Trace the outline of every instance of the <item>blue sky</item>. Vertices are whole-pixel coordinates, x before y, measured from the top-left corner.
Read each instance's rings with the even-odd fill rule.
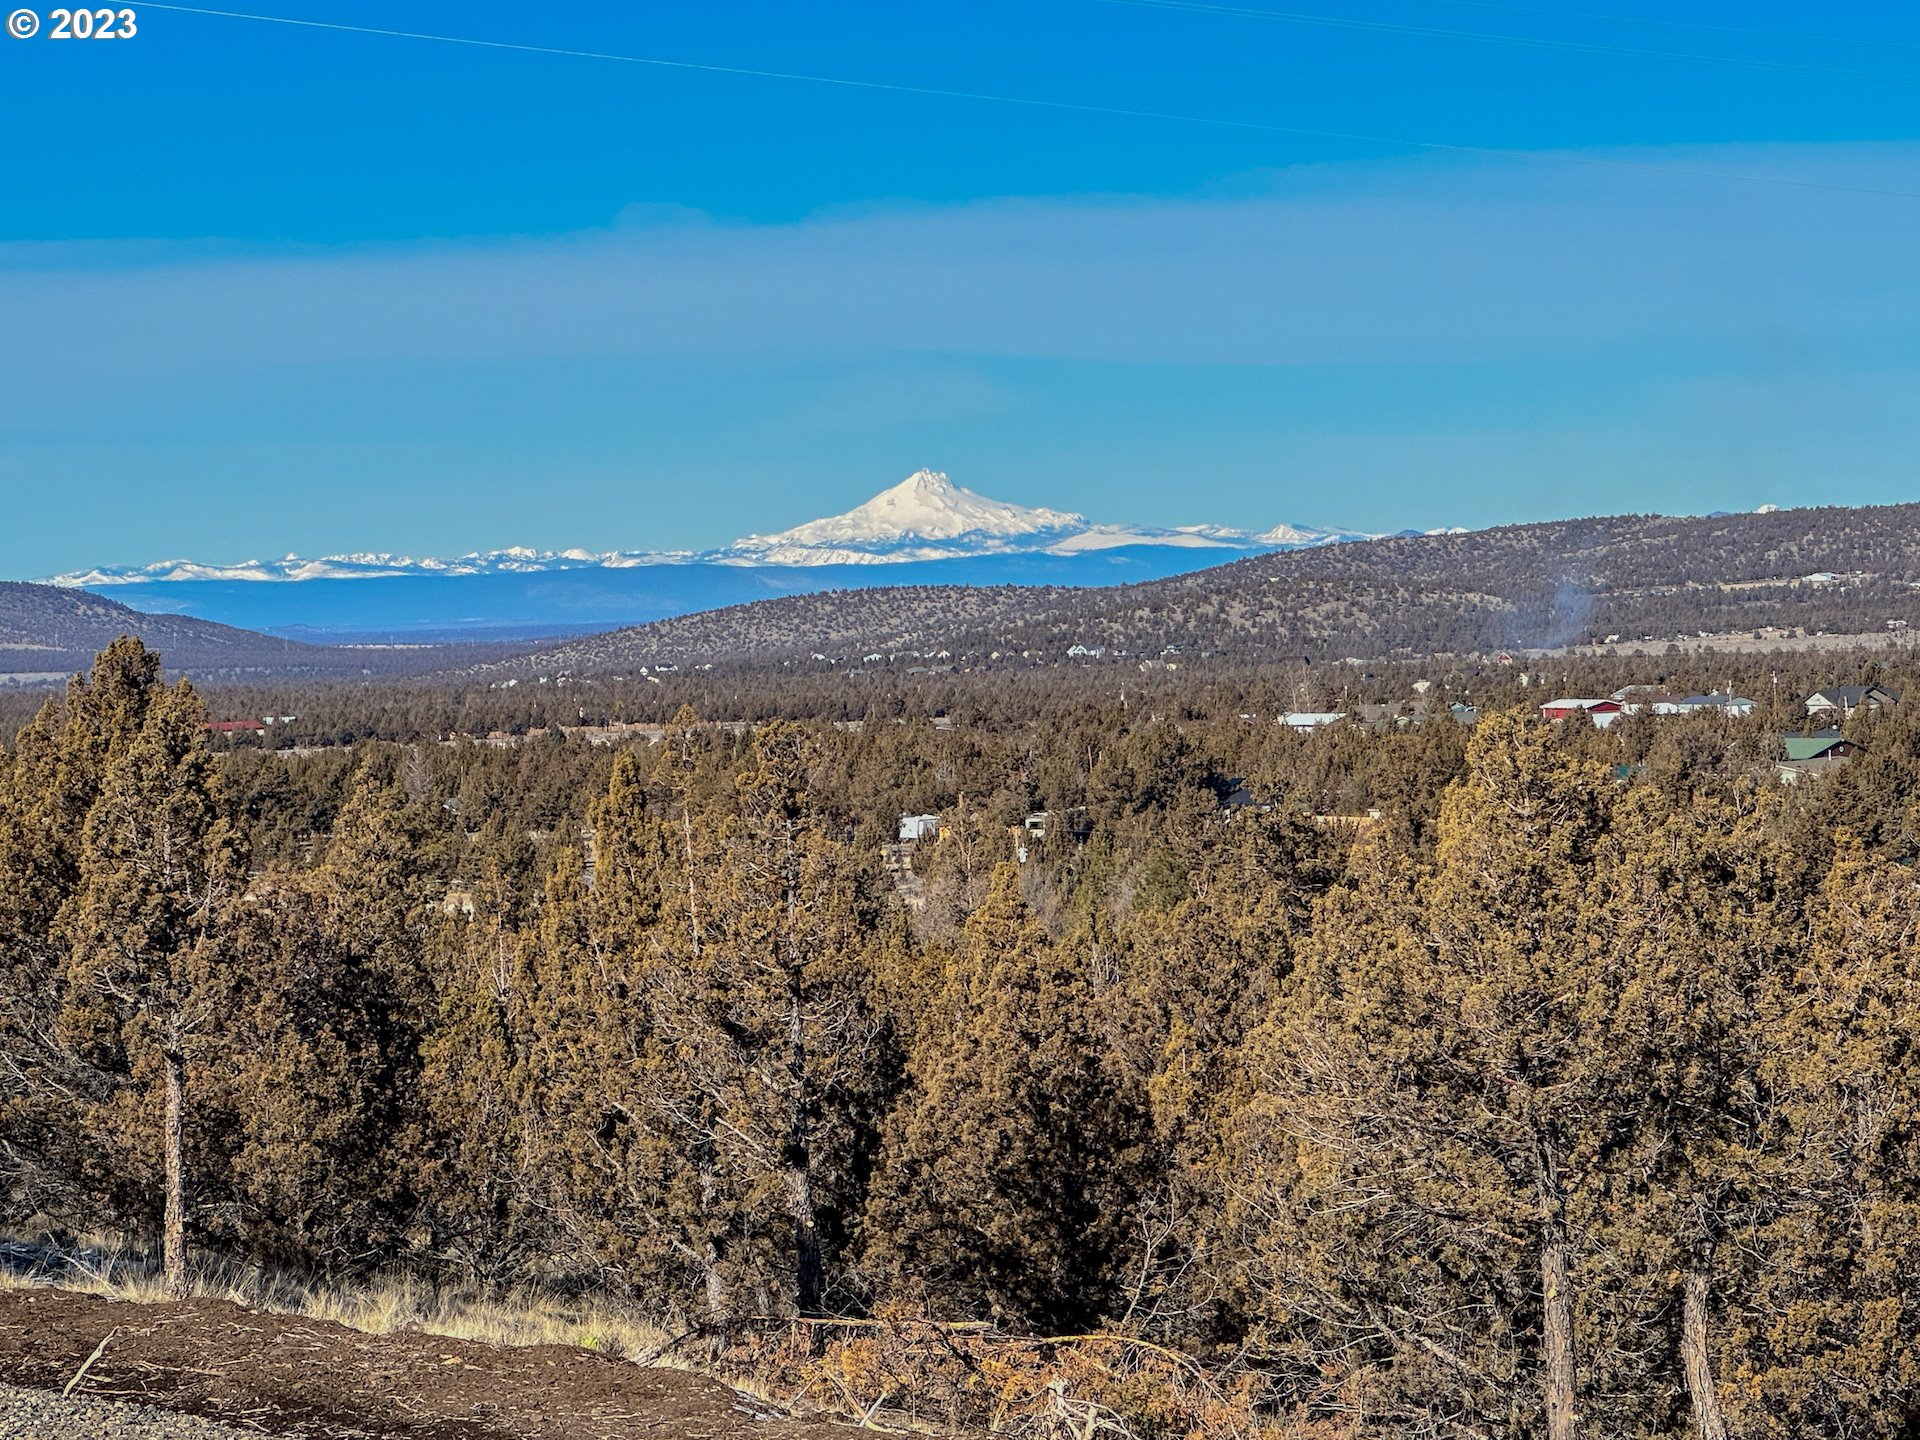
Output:
[[[1574,0],[1564,7],[1457,0],[1039,0],[904,4],[582,1],[569,7],[259,0],[252,13],[633,58],[596,59],[137,7],[140,34],[126,41],[0,40],[0,116],[12,141],[0,199],[0,575],[30,577],[95,563],[380,549],[442,554],[512,544],[622,548],[704,546],[848,507],[923,464],[993,496],[1144,523],[1474,525],[1572,514],[1920,499],[1920,14],[1908,6]],[[743,70],[1048,102],[1034,105],[736,73]]]

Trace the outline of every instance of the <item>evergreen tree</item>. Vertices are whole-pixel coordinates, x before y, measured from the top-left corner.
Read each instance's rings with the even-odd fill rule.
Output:
[[[17,737],[10,763],[0,766],[0,1153],[24,1208],[30,1212],[43,1202],[58,1207],[106,1201],[97,1167],[89,1158],[78,1109],[112,1086],[65,1043],[57,1022],[66,1003],[67,947],[62,921],[78,896],[83,838],[88,815],[99,797],[104,772],[137,738],[157,687],[160,660],[132,637],[122,637],[100,654],[87,676],[72,679],[61,702],[48,702]]]
[[[857,1207],[861,1154],[887,1070],[887,1049],[873,1002],[875,951],[883,932],[883,885],[877,865],[832,836],[808,794],[809,747],[797,728],[776,724],[756,732],[731,813],[709,815],[714,841],[706,864],[695,845],[685,951],[676,945],[682,927],[669,924],[661,950],[678,961],[656,967],[646,991],[654,1030],[675,1056],[670,1081],[699,1098],[687,1117],[690,1142],[713,1146],[719,1166],[763,1232],[768,1210],[784,1212],[788,1239],[768,1242],[786,1274],[769,1285],[779,1304],[802,1316],[821,1314],[831,1247],[843,1245],[849,1207]]]
[[[1816,1435],[1890,1437],[1910,1435],[1920,1417],[1920,1308],[1913,1285],[1920,1266],[1920,1076],[1915,1047],[1920,1028],[1920,900],[1910,871],[1868,853],[1843,833],[1824,883],[1810,905],[1808,943],[1799,963],[1770,970],[1761,994],[1755,1038],[1762,1124],[1750,1153],[1751,1224],[1728,1262],[1736,1283],[1722,1386],[1732,1433],[1768,1437]]]
[[[1585,1343],[1593,1359],[1586,1385],[1590,1413],[1612,1427],[1657,1431],[1683,1423],[1665,1397],[1684,1392],[1686,1415],[1704,1440],[1726,1440],[1721,1368],[1732,1281],[1728,1261],[1749,1214],[1743,1179],[1757,1118],[1753,1100],[1755,1055],[1767,1043],[1754,1004],[1762,976],[1780,968],[1783,935],[1765,798],[1647,784],[1635,787],[1618,808],[1594,877],[1593,900],[1612,972],[1588,1007],[1613,1096],[1596,1097],[1606,1132],[1592,1153],[1591,1174],[1570,1196]]]
[[[677,1079],[675,1057],[654,1029],[651,990],[670,918],[648,900],[667,879],[661,853],[674,834],[667,824],[621,804],[633,772],[623,756],[606,803],[595,806],[596,884],[589,895],[577,855],[563,849],[550,876],[538,928],[525,942],[525,1056],[514,1076],[536,1192],[585,1269],[670,1314],[719,1323],[727,1318],[733,1234],[712,1152],[711,1125],[699,1115],[699,1097]]]
[[[106,760],[98,800],[88,813],[80,858],[78,893],[62,925],[72,950],[66,1029],[86,1046],[101,1052],[127,1083],[158,1091],[161,1131],[164,1177],[163,1251],[167,1286],[175,1294],[186,1293],[185,1249],[189,1216],[187,1152],[189,1126],[188,1065],[202,1033],[221,1023],[229,909],[246,881],[235,828],[220,814],[213,758],[206,745],[204,708],[185,681],[153,700],[132,743]]]
[[[841,841],[808,792],[811,750],[797,729],[773,725],[756,734],[729,804],[718,803],[690,722],[669,739],[658,796],[650,797],[631,756],[615,761],[607,793],[594,807],[595,883],[590,891],[563,865],[550,886],[535,963],[536,1084],[555,1145],[635,1199],[608,1208],[575,1191],[567,1207],[598,1249],[655,1255],[720,1325],[748,1299],[804,1316],[823,1314],[829,1287],[847,1283],[843,1249],[860,1202],[891,1052],[875,1003],[875,968],[888,940],[879,866]]]
[[[559,952],[479,918],[453,921],[439,937],[437,1014],[419,1045],[419,1118],[397,1138],[397,1159],[410,1164],[410,1189],[418,1198],[415,1247],[429,1246],[434,1257],[483,1282],[507,1283],[534,1268],[554,1271],[564,1227],[555,1222],[570,1197],[562,1153],[548,1144],[541,1108],[584,1097],[553,1093],[554,1067],[540,1068],[542,1041],[571,1059],[586,1039],[585,1016],[570,1011],[567,1037],[537,1033],[538,988],[528,956]],[[574,914],[574,851],[562,850],[552,887],[554,920]],[[582,1269],[586,1257],[576,1235],[574,1250]],[[602,1191],[600,1209],[612,1208]]]
[[[908,1063],[912,1084],[891,1118],[866,1225],[866,1257],[884,1296],[953,1318],[1003,1317],[1016,1324],[1052,1327],[1086,1323],[1099,1315],[1115,1293],[1111,1260],[1130,1217],[1116,1158],[1138,1139],[1099,1060],[1089,1015],[1087,978],[1034,922],[1021,896],[1019,872],[1010,864],[995,871],[987,896],[966,922],[960,950],[950,960],[935,1019],[918,1037]]]
[[[329,1273],[401,1252],[428,1160],[420,1153],[426,1142],[422,1052],[438,1032],[443,976],[464,978],[461,921],[440,914],[436,898],[445,893],[430,834],[403,789],[364,771],[335,820],[324,858],[310,870],[259,874],[234,926],[229,1040],[207,1094],[226,1111],[227,1164],[239,1214],[234,1242],[274,1260],[296,1257]]]
[[[1469,753],[1469,777],[1448,795],[1439,826],[1436,869],[1416,885],[1396,858],[1371,845],[1357,857],[1354,887],[1325,905],[1303,963],[1247,1059],[1260,1084],[1236,1122],[1231,1164],[1258,1177],[1237,1203],[1254,1309],[1294,1330],[1295,1354],[1337,1353],[1354,1373],[1376,1376],[1375,1403],[1404,1424],[1445,1424],[1573,1440],[1578,1414],[1576,1247],[1568,1206],[1593,1170],[1613,1116],[1635,1102],[1611,1070],[1601,1031],[1617,977],[1588,899],[1614,793],[1600,766],[1564,752],[1557,737],[1526,717],[1483,718]]]

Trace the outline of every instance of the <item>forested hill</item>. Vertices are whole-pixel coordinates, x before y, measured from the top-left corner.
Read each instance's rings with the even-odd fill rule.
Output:
[[[1779,626],[1843,633],[1883,630],[1888,619],[1920,620],[1920,504],[1864,508],[1831,507],[1712,517],[1621,516],[1520,525],[1456,535],[1405,537],[1267,555],[1164,580],[1099,590],[913,587],[793,597],[719,610],[574,641],[518,663],[518,668],[591,670],[661,662],[749,661],[820,655],[851,662],[872,651],[983,659],[994,653],[1059,658],[1073,645],[1151,655],[1173,646],[1246,658],[1415,655],[1548,648],[1617,634],[1638,643]]]
[[[20,582],[0,582],[0,682],[55,678],[87,668],[95,654],[121,635],[133,635],[165,655],[169,669],[202,680],[333,679],[416,673],[455,661],[499,652],[501,647],[424,648],[321,647],[190,617],[145,613],[86,591]]]
[[[818,653],[839,658],[921,649],[936,650],[957,635],[990,635],[1028,629],[1078,596],[1084,601],[1149,588],[1124,586],[1085,591],[1064,587],[914,585],[790,596],[696,613],[573,640],[530,657],[502,663],[500,669],[601,669],[671,660],[769,659]]]
[[[166,654],[170,665],[182,670],[248,664],[266,650],[305,649],[253,632],[186,617],[146,614],[87,592],[25,583],[0,582],[0,673],[69,672],[85,668],[94,654],[121,634],[132,634]]]

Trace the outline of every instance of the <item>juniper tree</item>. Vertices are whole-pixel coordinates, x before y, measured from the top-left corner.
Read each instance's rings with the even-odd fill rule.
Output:
[[[136,739],[157,687],[160,659],[132,637],[121,637],[98,656],[87,675],[73,677],[60,701],[49,701],[16,738],[14,752],[0,768],[0,1151],[25,1195],[71,1204],[80,1198],[84,1147],[76,1107],[101,1094],[103,1079],[63,1043],[58,1024],[68,978],[63,920],[79,891],[81,848],[88,814],[99,797],[104,770]]]
[[[866,1260],[885,1296],[951,1318],[1004,1317],[1015,1324],[1049,1326],[1089,1322],[1113,1292],[1112,1258],[1129,1217],[1120,1159],[1137,1137],[1098,1056],[1085,977],[1070,952],[1052,943],[1026,910],[1015,866],[997,869],[984,900],[966,922],[960,946],[949,960],[934,1018],[918,1032],[908,1061],[911,1084],[891,1117],[866,1221]]]
[[[153,699],[132,742],[108,759],[83,831],[77,894],[61,926],[70,949],[65,1030],[76,1042],[102,1056],[126,1083],[146,1090],[149,1110],[162,1111],[164,1269],[167,1286],[175,1295],[186,1292],[185,1246],[189,1221],[188,1132],[191,1124],[188,1067],[199,1039],[220,1019],[227,966],[228,907],[239,898],[246,874],[237,833],[220,812],[214,760],[206,744],[204,707],[185,681]]]
[[[73,815],[61,802],[56,779],[60,765],[60,710],[50,702],[19,736],[15,753],[0,764],[0,1157],[4,1157],[7,1187],[39,1197],[72,1184],[72,1167],[57,1158],[62,1136],[73,1134],[71,1107],[78,1083],[56,1033],[64,973],[56,924],[76,885],[77,830],[84,824],[84,809]]]
[[[1611,972],[1587,1005],[1610,1093],[1595,1093],[1593,1115],[1605,1126],[1583,1185],[1572,1196],[1585,1304],[1581,1322],[1594,1359],[1587,1387],[1596,1417],[1615,1429],[1679,1424],[1665,1397],[1683,1392],[1687,1417],[1704,1440],[1724,1440],[1729,1431],[1721,1396],[1736,1265],[1728,1263],[1752,1212],[1745,1179],[1756,1126],[1755,1071],[1758,1054],[1769,1042],[1755,1004],[1763,976],[1781,968],[1785,950],[1766,795],[1647,784],[1634,787],[1621,804],[1595,870],[1591,897]]]
[[[1732,1432],[1778,1440],[1812,1434],[1873,1437],[1907,1436],[1920,1418],[1920,1312],[1914,1285],[1920,1266],[1920,994],[1920,894],[1908,869],[1869,853],[1843,832],[1824,882],[1810,903],[1804,946],[1796,961],[1769,970],[1758,999],[1755,1049],[1760,1101],[1748,1175],[1751,1222],[1728,1266],[1736,1289],[1728,1298],[1722,1386]]]
[[[1330,897],[1272,1020],[1249,1044],[1248,1067],[1259,1083],[1237,1119],[1228,1164],[1249,1280],[1248,1301],[1313,1369],[1332,1358],[1378,1388],[1372,1403],[1431,1433],[1540,1431],[1552,1440],[1572,1440],[1578,1425],[1576,1251],[1567,1211],[1605,1135],[1608,1112],[1632,1099],[1612,1083],[1598,1025],[1613,978],[1605,940],[1594,927],[1587,899],[1614,792],[1599,766],[1566,753],[1544,728],[1521,717],[1483,719],[1469,754],[1469,777],[1448,794],[1439,824],[1436,869],[1419,880],[1377,844],[1362,847],[1351,887]]]
[[[490,914],[448,917],[434,932],[435,1012],[418,1045],[418,1101],[404,1134],[396,1137],[396,1160],[407,1167],[408,1190],[418,1198],[412,1245],[482,1282],[507,1283],[535,1266],[555,1275],[585,1268],[577,1243],[567,1267],[555,1213],[565,1208],[562,1155],[543,1145],[541,1103],[552,1103],[551,1072],[537,1068],[534,957],[565,954],[553,927],[572,923],[578,860],[571,848],[561,850],[549,892],[554,898],[537,937],[510,933]],[[583,1041],[583,1016],[569,1011],[574,1027],[562,1052],[569,1053]],[[539,1039],[560,1043],[551,1029]]]
[[[709,1319],[724,1323],[746,1297],[804,1316],[822,1313],[828,1283],[838,1280],[889,1061],[875,996],[874,967],[888,937],[878,864],[841,840],[808,793],[809,746],[797,730],[775,724],[755,735],[729,804],[708,803],[704,759],[689,725],[681,724],[663,761],[664,792],[650,796],[631,757],[616,760],[607,793],[592,809],[597,865],[592,892],[557,872],[536,961],[537,1029],[584,1042],[572,1055],[557,1040],[539,1046],[555,1143],[622,1188],[602,1221],[576,1196],[571,1209],[598,1241],[660,1251],[695,1279]]]
[[[617,759],[610,794],[595,806],[596,882],[590,894],[577,855],[563,848],[548,877],[539,925],[523,940],[524,1054],[513,1076],[534,1190],[570,1246],[569,1261],[581,1270],[647,1298],[664,1311],[720,1323],[729,1315],[732,1218],[714,1161],[710,1133],[689,1134],[688,1118],[698,1114],[698,1096],[676,1080],[675,1058],[655,1032],[651,994],[666,915],[660,901],[670,827],[621,802],[634,773],[628,756]]]
[[[427,1144],[422,1052],[444,1025],[442,991],[464,977],[461,922],[439,913],[446,882],[425,812],[372,767],[363,768],[338,815],[318,865],[260,874],[230,936],[233,1001],[218,1071],[204,1089],[226,1111],[226,1168],[241,1218],[229,1227],[237,1243],[276,1260],[293,1254],[327,1273],[405,1251],[402,1234],[415,1216],[418,1186],[435,1172]]]
[[[713,1116],[712,1138],[722,1164],[745,1191],[774,1187],[763,1203],[784,1212],[789,1237],[772,1248],[786,1257],[781,1303],[801,1315],[821,1314],[828,1259],[823,1247],[843,1243],[850,1189],[888,1065],[884,1034],[874,1007],[874,962],[883,939],[884,889],[876,861],[835,838],[808,793],[809,745],[797,728],[775,723],[755,734],[731,814],[710,817],[720,839],[711,863],[688,875],[688,893],[699,908],[685,932],[699,947],[656,972],[648,992],[654,1026],[678,1057],[676,1080],[700,1096],[700,1114]]]

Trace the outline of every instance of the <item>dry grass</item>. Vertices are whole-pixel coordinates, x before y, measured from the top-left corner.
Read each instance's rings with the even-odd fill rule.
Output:
[[[504,1347],[552,1344],[583,1347],[621,1358],[644,1358],[655,1364],[685,1364],[669,1351],[670,1337],[656,1325],[617,1308],[524,1291],[497,1296],[430,1286],[404,1274],[345,1284],[322,1285],[289,1273],[196,1255],[189,1286],[192,1297],[227,1300],[253,1309],[326,1321],[378,1336],[409,1330]],[[0,1288],[46,1285],[135,1303],[167,1300],[159,1267],[148,1251],[112,1241],[57,1251],[37,1246],[9,1245],[0,1258]]]
[[[997,1435],[1012,1440],[1136,1440],[1277,1440],[1284,1430],[1259,1417],[1250,1375],[1213,1374],[1191,1358],[1123,1336],[1098,1334],[1035,1339],[1004,1335],[987,1325],[946,1325],[905,1314],[871,1320],[744,1326],[718,1355],[679,1352],[665,1330],[617,1307],[524,1290],[497,1295],[432,1286],[402,1274],[329,1286],[283,1271],[196,1254],[189,1283],[192,1297],[229,1301],[256,1310],[329,1322],[368,1334],[424,1333],[494,1346],[571,1345],[643,1363],[698,1371],[781,1411],[832,1414],[879,1433]],[[169,1299],[152,1252],[112,1241],[65,1249],[0,1242],[0,1289],[50,1286],[121,1301],[152,1303]]]

